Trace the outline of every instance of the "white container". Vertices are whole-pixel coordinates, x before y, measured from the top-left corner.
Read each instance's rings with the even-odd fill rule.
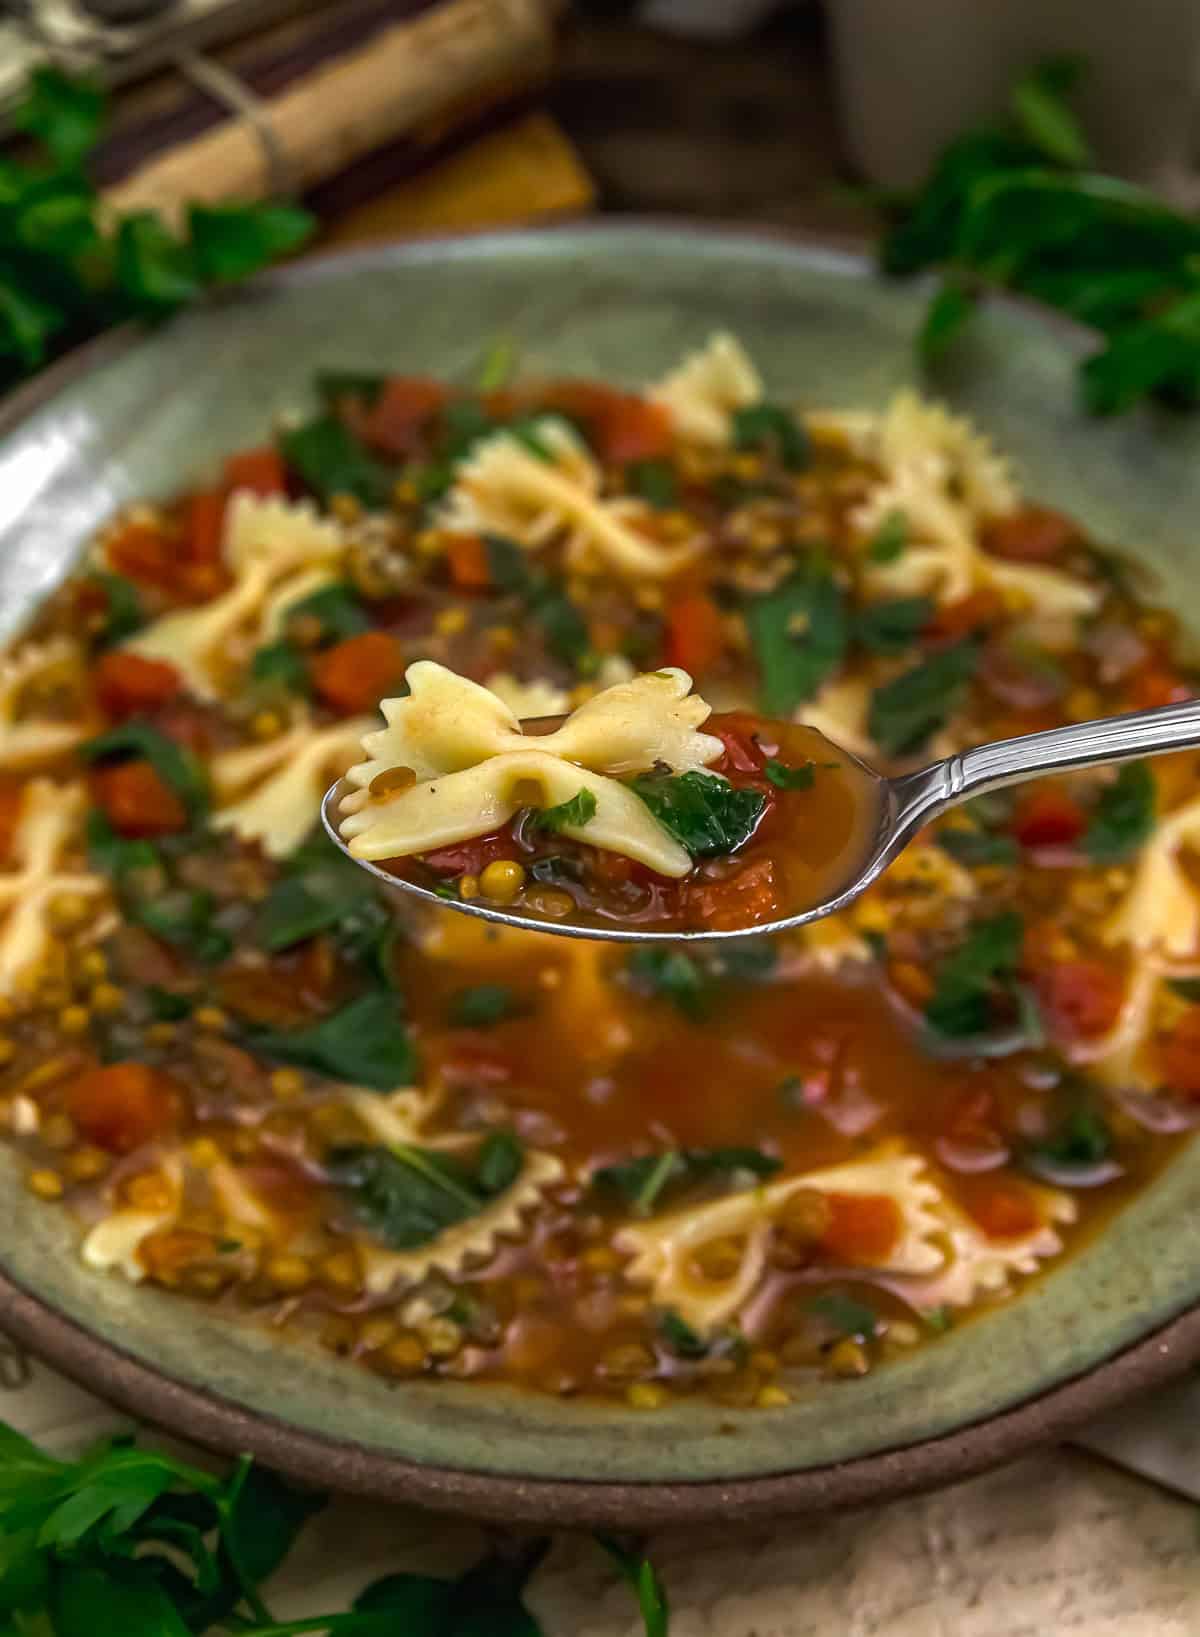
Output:
[[[1081,54],[1089,65],[1076,102],[1102,167],[1180,193],[1193,175],[1194,104],[1200,61],[1200,0],[1013,0],[828,0],[844,138],[852,161],[870,180],[896,188],[920,183],[942,146],[965,129],[1002,110],[1014,79],[1044,56],[1066,52]]]

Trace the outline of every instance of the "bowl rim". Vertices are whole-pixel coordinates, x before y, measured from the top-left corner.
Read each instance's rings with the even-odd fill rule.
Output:
[[[1163,1384],[1200,1359],[1200,1303],[1085,1371],[997,1412],[943,1434],[830,1465],[732,1480],[662,1481],[552,1479],[488,1473],[420,1462],[355,1442],[313,1432],[181,1380],[93,1333],[0,1267],[0,1327],[36,1358],[138,1419],[228,1456],[246,1453],[301,1482],[487,1521],[541,1526],[642,1528],[721,1521],[752,1522],[875,1503],[972,1476],[1061,1436],[1138,1392]],[[365,268],[459,249],[486,259],[490,247],[617,233],[795,248],[859,276],[872,270],[867,239],[705,219],[621,215],[517,229],[440,233],[352,248],[332,247],[207,299],[209,310]],[[149,331],[130,322],[71,351],[14,392],[0,409],[0,437],[10,434],[65,387],[149,340]],[[996,304],[1021,310],[1078,355],[1091,341],[1082,325],[1022,299],[1003,297]]]

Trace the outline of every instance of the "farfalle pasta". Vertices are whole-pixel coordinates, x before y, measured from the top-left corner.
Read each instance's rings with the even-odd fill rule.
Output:
[[[32,1195],[69,1214],[85,1268],[210,1308],[211,1323],[258,1323],[302,1374],[314,1349],[390,1381],[415,1376],[622,1402],[638,1413],[699,1396],[734,1414],[772,1411],[820,1377],[837,1383],[853,1415],[857,1379],[1045,1278],[1163,1170],[1200,1118],[1200,825],[1194,757],[1070,775],[989,797],[932,824],[850,909],[786,935],[628,947],[445,912],[440,899],[482,900],[546,920],[719,931],[767,920],[852,844],[852,754],[891,772],[1003,735],[1189,698],[1195,683],[1178,627],[1068,515],[1024,495],[1020,470],[951,407],[905,389],[886,402],[830,411],[729,336],[698,333],[677,365],[650,359],[625,383],[516,377],[490,393],[415,377],[321,379],[319,411],[233,459],[200,490],[121,513],[0,660],[0,1127]],[[323,792],[344,777],[343,831],[354,851],[428,887],[425,903],[378,884],[333,845],[318,821]]]

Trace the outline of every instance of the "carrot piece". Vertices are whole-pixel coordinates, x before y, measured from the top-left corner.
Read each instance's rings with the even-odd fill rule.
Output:
[[[1003,1239],[1018,1237],[1033,1231],[1039,1222],[1036,1206],[1028,1192],[1016,1185],[997,1184],[973,1190],[967,1206],[970,1214],[988,1238]]]
[[[826,1197],[830,1212],[829,1222],[821,1239],[821,1249],[832,1261],[853,1265],[880,1264],[893,1249],[900,1234],[901,1219],[898,1207],[889,1195],[861,1196],[834,1193]]]
[[[1119,973],[1101,961],[1082,959],[1055,963],[1037,975],[1035,985],[1040,1005],[1055,1038],[1068,1041],[1088,1040],[1103,1036],[1116,1024],[1125,995],[1125,982]]]
[[[486,589],[491,583],[490,567],[486,542],[480,536],[463,534],[450,536],[446,545],[446,556],[452,580],[456,587],[465,590],[475,590]]]
[[[241,452],[230,457],[225,464],[224,483],[227,490],[246,489],[261,497],[284,494],[286,487],[285,468],[281,457],[274,447],[268,445]]]
[[[925,629],[924,635],[931,638],[951,640],[961,638],[994,622],[1004,611],[1003,600],[997,592],[986,589],[940,607]]]
[[[1168,1089],[1190,1100],[1200,1099],[1200,1006],[1193,1005],[1185,1011],[1168,1037],[1159,1044],[1157,1052],[1159,1070]]]
[[[189,565],[220,564],[226,493],[224,488],[196,492],[188,499],[186,557]]]
[[[402,649],[394,637],[379,631],[369,631],[346,639],[316,656],[312,664],[313,685],[321,699],[333,709],[346,716],[372,708],[401,677],[404,662]]]
[[[1012,822],[1013,833],[1021,845],[1028,848],[1071,844],[1083,834],[1087,823],[1083,809],[1068,794],[1050,785],[1031,792],[1018,803]]]
[[[672,426],[669,412],[661,405],[635,395],[616,394],[596,421],[594,434],[600,455],[606,461],[620,463],[659,458],[668,454],[672,446]]]
[[[447,388],[440,382],[420,377],[394,377],[387,382],[363,424],[363,434],[367,442],[384,454],[404,457],[414,452],[426,425],[443,407],[449,395]]]
[[[134,1060],[90,1069],[72,1082],[67,1095],[67,1113],[89,1142],[111,1153],[126,1154],[161,1134],[176,1119],[181,1103],[178,1084],[165,1072]]]
[[[682,598],[669,610],[666,637],[666,648],[668,663],[683,669],[694,677],[701,676],[715,665],[724,651],[725,641],[722,617],[714,600],[703,593],[692,593]]]
[[[142,711],[152,710],[174,699],[181,690],[181,679],[174,667],[165,662],[150,660],[136,654],[113,651],[103,655],[94,669],[93,676],[97,697],[103,709],[110,715],[119,718]]]
[[[96,769],[91,777],[95,798],[117,833],[129,838],[148,838],[180,832],[187,828],[188,817],[185,805],[147,760],[137,759]]]
[[[1045,507],[1029,506],[1007,516],[996,518],[986,525],[983,535],[983,547],[992,554],[1009,560],[1036,563],[1046,562],[1059,556],[1080,538],[1080,532],[1073,520],[1064,514]]]

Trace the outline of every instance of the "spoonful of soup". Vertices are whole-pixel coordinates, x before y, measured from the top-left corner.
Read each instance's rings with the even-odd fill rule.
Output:
[[[365,758],[325,794],[322,821],[338,847],[377,878],[434,904],[510,925],[533,925],[569,936],[627,941],[729,938],[789,930],[844,909],[875,881],[923,826],[965,800],[1035,777],[1200,746],[1200,702],[1078,724],[977,747],[913,772],[887,778],[810,727],[737,712],[714,714],[677,668],[638,676],[597,694],[570,715],[521,721],[497,695],[429,660],[409,667],[407,696],[382,702],[386,726],[363,738]]]

